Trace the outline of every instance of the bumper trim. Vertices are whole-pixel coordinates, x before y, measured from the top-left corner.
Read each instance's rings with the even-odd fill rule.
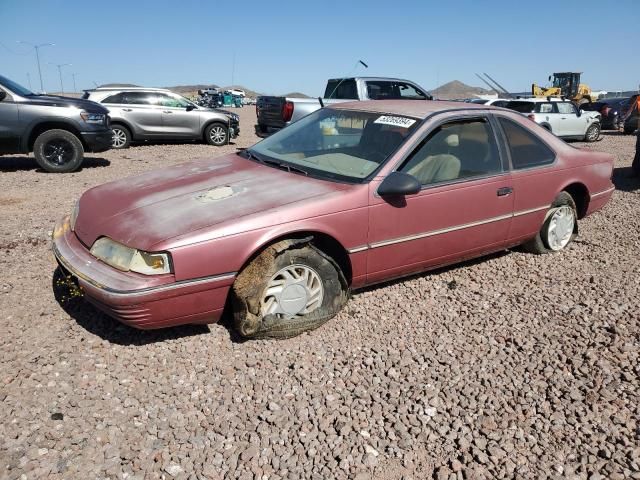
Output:
[[[130,296],[143,295],[152,293],[168,291],[186,286],[196,285],[210,282],[227,280],[235,278],[238,272],[232,272],[193,279],[179,281],[164,285],[133,290],[119,290],[108,287],[97,282],[91,278],[72,267],[67,260],[63,257],[54,242],[53,245],[53,252],[56,258],[63,268],[76,277],[90,284],[96,288],[109,293],[110,295],[132,297]]]

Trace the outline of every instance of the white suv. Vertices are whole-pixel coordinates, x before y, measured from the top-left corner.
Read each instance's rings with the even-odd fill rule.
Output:
[[[532,98],[512,100],[505,107],[523,114],[559,137],[566,139],[584,140],[588,142],[593,142],[599,139],[601,126],[601,115],[597,112],[584,111],[577,108],[571,101],[548,97],[546,98]]]

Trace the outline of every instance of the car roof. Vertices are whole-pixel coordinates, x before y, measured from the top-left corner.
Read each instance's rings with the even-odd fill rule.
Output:
[[[407,116],[423,119],[432,114],[445,111],[456,110],[462,111],[469,110],[485,110],[489,109],[498,111],[503,109],[478,104],[448,101],[412,100],[371,100],[369,101],[345,102],[343,103],[331,104],[329,108],[343,110],[350,110]]]
[[[84,90],[87,92],[99,92],[120,91],[140,91],[163,92],[170,92],[170,90],[162,88],[148,87],[133,87],[124,86],[120,87],[97,87],[99,88]]]

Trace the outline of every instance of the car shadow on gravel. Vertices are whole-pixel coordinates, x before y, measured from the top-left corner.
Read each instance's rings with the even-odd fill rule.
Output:
[[[621,191],[630,192],[640,191],[640,177],[632,177],[632,171],[631,167],[615,167],[613,173],[612,180],[614,184],[616,189]]]
[[[26,156],[0,156],[0,171],[5,172],[12,172],[32,170],[36,170],[41,173],[46,173],[37,163],[34,157]],[[86,168],[97,168],[110,166],[111,162],[105,158],[97,157],[85,157],[78,172]]]
[[[75,296],[65,280],[61,271],[58,267],[54,272],[52,278],[52,286],[55,299],[64,311],[83,328],[88,332],[112,343],[125,346],[139,346],[210,333],[208,325],[189,325],[153,330],[139,330],[125,325],[110,317],[82,298]]]

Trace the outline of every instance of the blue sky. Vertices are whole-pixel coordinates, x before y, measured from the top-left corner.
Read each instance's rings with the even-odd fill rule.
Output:
[[[109,82],[124,82],[150,86],[165,86],[200,83],[231,84],[233,71],[234,82],[264,93],[300,91],[314,96],[322,93],[326,78],[350,74],[359,58],[369,64],[369,70],[358,69],[354,73],[409,78],[428,88],[456,79],[472,85],[483,86],[473,72],[487,72],[511,91],[526,91],[533,80],[543,84],[550,72],[571,70],[584,71],[583,80],[595,89],[624,90],[637,89],[640,82],[640,0],[564,0],[537,4],[529,0],[367,1],[214,1],[112,0],[103,2],[70,0],[0,0],[0,73],[28,87],[27,72],[34,89],[39,89],[34,49],[15,43],[18,39],[35,43],[54,42],[56,46],[43,48],[41,57],[45,91],[59,91],[58,72],[49,62],[74,64],[63,69],[65,90],[71,90],[71,73],[75,71],[78,89]]]

